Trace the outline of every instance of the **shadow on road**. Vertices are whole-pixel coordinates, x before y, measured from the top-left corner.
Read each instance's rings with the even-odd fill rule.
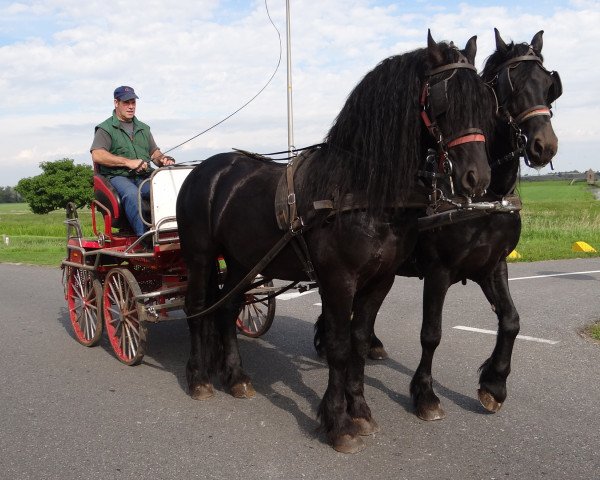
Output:
[[[255,390],[277,408],[293,416],[300,430],[310,436],[318,435],[320,441],[325,442],[324,435],[316,433],[319,425],[316,418],[316,413],[327,383],[328,371],[326,361],[318,357],[313,347],[313,323],[286,316],[277,316],[271,330],[258,340],[238,335],[240,350],[246,372],[251,376]],[[141,365],[169,373],[175,376],[182,390],[187,391],[185,367],[189,354],[189,336],[187,323],[181,319],[148,325],[148,340],[145,357]],[[375,375],[369,375],[370,366],[384,366],[411,379],[415,371],[392,358],[381,362],[368,360],[365,370],[365,384],[382,392],[407,412],[414,414],[414,408],[409,393],[399,393],[395,385],[388,385]],[[447,399],[466,411],[486,414],[477,400],[445,387],[434,381],[434,388],[437,394]],[[76,341],[66,308],[61,308],[56,320],[71,338]],[[303,374],[318,372],[323,391],[317,392],[306,383]],[[117,361],[107,339],[104,335],[99,346]],[[214,379],[216,389],[225,394],[218,379]]]

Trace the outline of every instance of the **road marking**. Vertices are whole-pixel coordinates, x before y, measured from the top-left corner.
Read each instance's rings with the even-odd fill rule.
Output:
[[[285,301],[300,297],[301,296],[313,293],[314,293],[318,290],[307,290],[309,291],[301,292],[296,292],[284,293],[280,295],[276,296],[278,300],[283,300]]]
[[[572,272],[552,274],[521,277],[509,278],[508,281],[523,280],[542,278],[545,278],[563,276],[576,275],[580,275],[596,273],[600,273],[600,269],[595,271],[590,271]]]
[[[552,274],[521,277],[509,278],[508,281],[525,280],[543,278],[556,277],[561,276],[580,275],[589,274],[600,273],[600,270],[595,270],[593,271],[588,271],[572,272]],[[317,292],[317,289],[312,289],[301,293],[297,292],[284,293],[277,296],[277,299],[283,300],[285,301],[300,297],[301,296]],[[320,305],[319,303],[314,305]]]
[[[550,340],[534,337],[522,335],[517,335],[517,339],[532,341],[540,343],[544,343],[552,345],[559,343],[559,341]],[[455,329],[487,334],[497,335],[496,331],[477,328],[464,326],[453,326],[454,330]]]

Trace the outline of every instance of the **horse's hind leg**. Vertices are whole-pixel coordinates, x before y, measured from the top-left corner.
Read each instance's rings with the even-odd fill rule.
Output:
[[[368,354],[368,357],[373,360],[384,360],[388,358],[388,354],[384,347],[383,343],[381,341],[376,335],[373,327],[373,331],[371,337],[370,346]]]
[[[217,322],[217,327],[223,348],[223,356],[221,368],[221,381],[228,392],[235,398],[251,398],[255,396],[255,391],[252,385],[250,378],[244,371],[242,367],[242,362],[237,339],[237,329],[236,322],[242,306],[245,296],[242,294],[234,297],[216,312]],[[224,287],[224,292],[237,285],[242,279],[244,275],[237,273],[233,266],[233,261],[228,261],[228,270],[226,283]]]
[[[320,314],[314,326],[314,333],[313,344],[317,353],[319,357],[326,357],[325,340],[325,321],[322,314]]]
[[[446,416],[439,399],[434,392],[432,384],[432,362],[435,351],[441,340],[442,330],[442,313],[445,296],[450,284],[444,272],[438,272],[425,278],[423,296],[423,315],[420,339],[422,348],[422,354],[420,362],[411,382],[410,387],[411,396],[416,409],[416,415],[423,420],[429,421],[442,419]]]
[[[214,396],[214,390],[210,377],[213,372],[219,356],[219,339],[215,328],[213,314],[188,318],[191,346],[189,359],[186,366],[186,377],[190,395],[195,399],[200,400]],[[187,316],[192,316],[206,308],[215,298],[214,285],[215,281],[210,277],[216,275],[213,258],[206,261],[190,263],[188,270],[188,284],[185,302],[185,312]]]
[[[479,283],[498,318],[499,324],[496,344],[492,354],[480,367],[480,386],[478,393],[480,401],[486,410],[496,413],[500,408],[507,397],[506,380],[510,372],[511,359],[514,342],[520,328],[519,316],[511,297],[508,285],[507,263],[502,259],[489,277]]]

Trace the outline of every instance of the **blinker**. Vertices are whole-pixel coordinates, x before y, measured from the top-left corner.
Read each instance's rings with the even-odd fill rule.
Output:
[[[449,108],[449,103],[447,95],[447,85],[448,79],[446,79],[429,86],[429,97],[428,99],[430,107],[434,117],[444,114]]]
[[[559,73],[556,71],[551,71],[549,73],[552,80],[552,84],[548,91],[547,100],[547,104],[550,105],[558,98],[562,95],[563,91],[562,83],[560,77]]]

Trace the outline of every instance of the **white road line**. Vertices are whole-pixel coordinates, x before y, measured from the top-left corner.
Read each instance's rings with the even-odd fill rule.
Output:
[[[600,273],[600,269],[595,271],[590,271],[572,272],[552,274],[521,277],[509,278],[508,281],[523,280],[553,277],[563,276],[580,275],[596,273]]]
[[[497,335],[496,331],[477,328],[464,326],[453,326],[454,330],[455,329],[487,334]],[[532,341],[540,343],[544,343],[552,345],[559,343],[559,341],[550,340],[528,336],[522,335],[517,335],[517,339]]]
[[[277,300],[283,300],[285,301],[300,297],[301,296],[313,293],[314,293],[318,290],[307,290],[309,291],[301,292],[296,292],[284,293],[280,295],[276,296]]]
[[[543,278],[563,276],[581,275],[588,274],[600,273],[600,270],[596,270],[592,271],[588,271],[572,272],[552,274],[521,277],[509,278],[508,281],[525,280]],[[284,293],[277,296],[277,299],[285,301],[293,299],[305,295],[312,293],[316,293],[318,291],[315,289],[300,293],[296,292]]]

